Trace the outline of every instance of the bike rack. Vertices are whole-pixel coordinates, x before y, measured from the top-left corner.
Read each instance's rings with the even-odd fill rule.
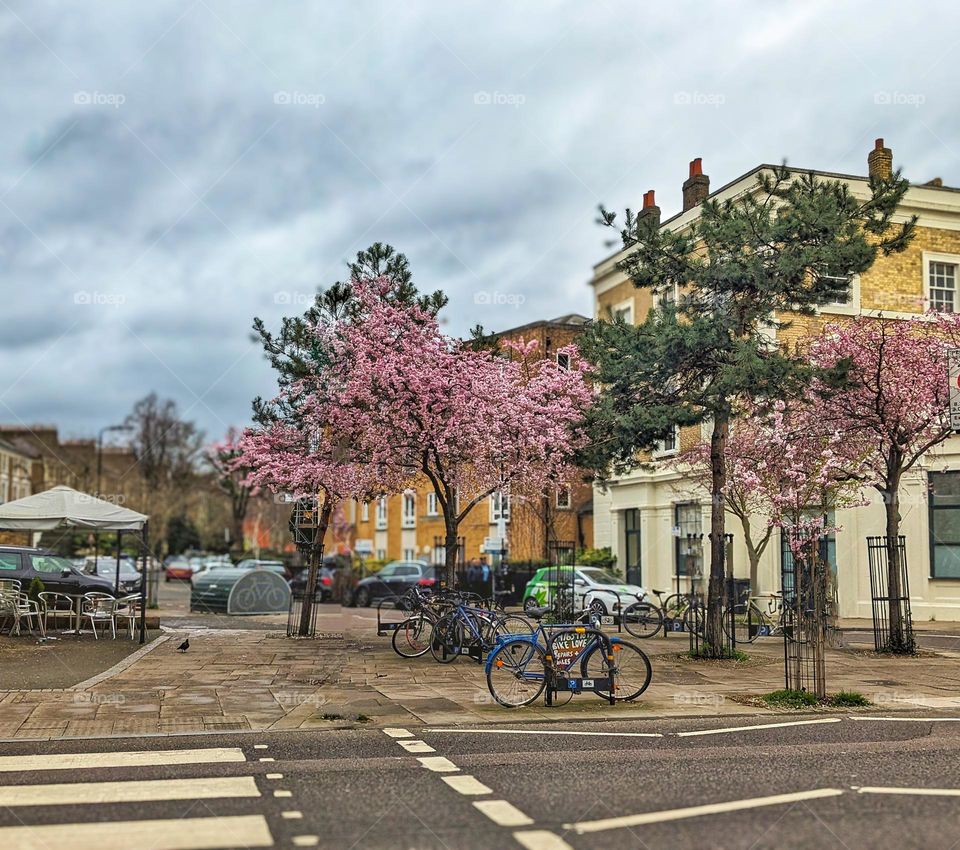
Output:
[[[397,604],[401,600],[397,595],[390,598],[384,598],[379,601],[376,606],[377,632],[377,636],[385,636],[397,630],[397,628],[407,617],[395,622],[386,622],[382,620],[381,610],[385,602],[389,602],[393,604],[392,610],[407,613],[402,611]]]
[[[587,678],[577,675],[568,675],[569,670],[555,670],[553,662],[555,658],[557,640],[567,635],[583,636],[584,647],[592,636],[598,637],[608,660],[612,660],[612,645],[610,639],[599,629],[586,626],[563,627],[547,634],[546,659],[548,663],[546,671],[545,705],[552,706],[558,693],[568,694],[590,692],[599,694],[605,690],[608,701],[612,706],[616,701],[613,695],[614,681],[612,676]]]

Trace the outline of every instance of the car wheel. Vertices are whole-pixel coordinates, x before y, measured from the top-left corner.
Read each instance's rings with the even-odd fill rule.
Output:
[[[589,607],[590,611],[595,614],[601,616],[605,616],[607,613],[607,608],[605,604],[598,599],[595,599],[590,602]]]
[[[528,611],[534,608],[539,607],[539,603],[534,597],[530,596],[525,599],[523,605],[524,611]]]
[[[365,588],[360,588],[356,594],[356,605],[360,607],[369,607],[371,603],[371,595],[369,589]]]

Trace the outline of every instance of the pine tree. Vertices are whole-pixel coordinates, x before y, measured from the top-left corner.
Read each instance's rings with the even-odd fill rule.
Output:
[[[897,172],[891,179],[871,178],[869,200],[858,200],[846,184],[810,173],[794,174],[784,165],[758,177],[756,190],[723,202],[707,199],[692,224],[684,229],[661,228],[656,218],[627,212],[620,236],[625,255],[616,266],[638,287],[662,295],[679,287],[680,297],[651,311],[637,327],[620,321],[596,321],[582,337],[582,353],[595,364],[594,377],[606,390],[583,422],[591,444],[582,459],[602,480],[637,465],[637,455],[678,426],[709,424],[711,484],[710,569],[707,599],[706,642],[714,654],[722,654],[726,462],[725,451],[733,409],[743,401],[757,404],[798,395],[814,374],[803,358],[776,343],[771,332],[786,329],[789,314],[811,315],[825,303],[848,300],[851,276],[865,272],[879,256],[903,251],[913,236],[914,220],[894,225],[893,216],[909,185]],[[616,228],[615,214],[600,208],[600,224]],[[842,380],[842,364],[830,378]]]

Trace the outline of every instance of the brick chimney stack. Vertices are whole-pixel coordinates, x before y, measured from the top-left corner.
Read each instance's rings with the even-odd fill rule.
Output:
[[[868,172],[870,177],[876,177],[888,180],[892,177],[893,167],[893,159],[892,150],[884,146],[884,141],[881,137],[875,140],[875,148],[868,154]]]
[[[661,211],[655,202],[655,190],[651,189],[644,193],[643,198],[643,206],[637,217],[639,219],[649,219],[658,227],[660,223]]]
[[[682,184],[683,206],[684,212],[701,204],[709,194],[709,176],[702,174],[702,159],[698,157],[689,163],[689,178]]]

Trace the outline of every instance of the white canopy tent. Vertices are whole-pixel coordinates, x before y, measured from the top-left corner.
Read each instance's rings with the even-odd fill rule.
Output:
[[[46,531],[69,527],[99,531],[140,531],[149,517],[142,514],[65,486],[58,486],[49,490],[0,505],[0,529]]]
[[[0,505],[0,530],[49,531],[64,528],[87,529],[95,532],[112,531],[117,533],[117,560],[116,589],[120,587],[120,535],[124,532],[136,532],[143,552],[143,564],[140,597],[140,644],[145,643],[146,629],[145,620],[148,552],[146,538],[148,516],[62,485],[46,491]]]

